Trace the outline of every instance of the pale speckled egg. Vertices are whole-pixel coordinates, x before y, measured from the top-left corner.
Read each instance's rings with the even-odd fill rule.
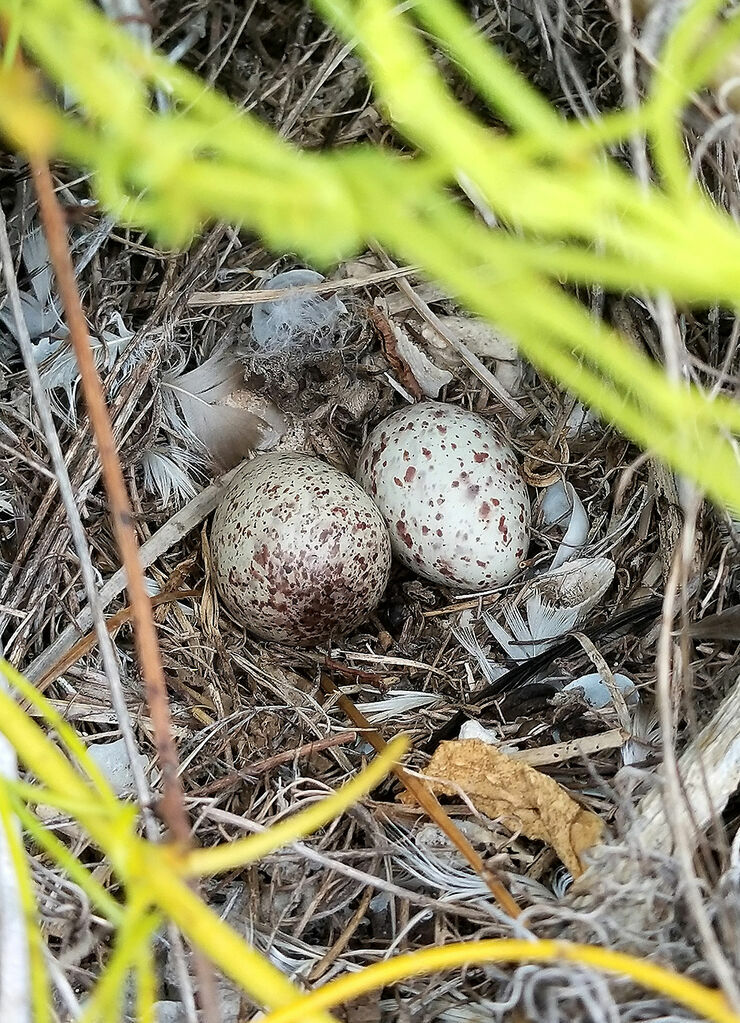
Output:
[[[215,513],[211,533],[211,549],[217,590],[228,612],[251,632],[265,639],[304,645],[341,635],[362,622],[378,604],[387,585],[392,558],[388,532],[380,512],[362,488],[350,477],[314,457],[284,452],[260,455],[242,469],[229,484]]]
[[[529,545],[530,501],[514,455],[485,418],[448,404],[428,401],[397,411],[381,422],[369,436],[358,459],[357,479],[378,506],[389,528],[394,555],[413,571],[432,582],[467,590],[481,590],[506,582],[515,575]]]

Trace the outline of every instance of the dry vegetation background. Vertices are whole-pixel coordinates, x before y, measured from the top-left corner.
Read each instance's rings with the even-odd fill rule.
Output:
[[[477,614],[483,607],[496,613],[555,552],[563,534],[536,515],[528,565],[511,590],[466,602],[397,568],[377,616],[341,643],[326,649],[291,649],[254,640],[221,613],[209,574],[208,517],[216,502],[219,472],[195,441],[176,390],[212,353],[228,349],[227,384],[239,383],[242,428],[254,410],[287,430],[291,444],[351,472],[367,430],[401,403],[415,376],[383,328],[390,318],[420,344],[429,307],[442,316],[459,312],[449,298],[409,269],[396,277],[377,252],[331,275],[355,280],[340,291],[350,322],[330,352],[313,352],[305,338],[280,355],[265,356],[251,335],[252,305],[225,301],[223,292],[253,292],[296,261],[223,224],[209,228],[185,254],[156,250],[146,236],[117,227],[91,200],[85,176],[57,164],[53,178],[68,219],[77,280],[98,355],[155,611],[187,804],[197,844],[205,846],[258,829],[320,798],[358,770],[371,748],[320,677],[330,677],[386,738],[407,731],[417,747],[408,766],[423,770],[431,737],[466,705],[509,746],[524,751],[556,746],[538,765],[606,823],[606,838],[586,875],[574,883],[549,846],[515,835],[452,795],[445,808],[523,910],[514,921],[495,904],[485,883],[422,811],[397,800],[398,786],[390,781],[314,838],[203,886],[207,902],[286,972],[313,984],[398,952],[463,939],[530,934],[603,944],[656,960],[713,985],[740,966],[740,807],[725,780],[734,734],[706,766],[710,790],[724,799],[712,815],[694,790],[659,812],[654,797],[662,755],[655,680],[666,683],[677,752],[687,749],[738,683],[738,524],[725,512],[703,503],[604,423],[583,424],[573,399],[527,365],[518,366],[513,412],[440,339],[428,350],[451,376],[440,397],[496,418],[535,484],[565,478],[583,503],[590,527],[581,556],[607,556],[617,564],[614,582],[583,628],[594,644],[571,642],[508,677],[495,697],[476,702],[488,659],[506,661]],[[5,656],[32,679],[95,748],[120,740],[120,725],[91,628],[64,508],[52,476],[7,307],[0,334],[0,627]],[[304,3],[207,1],[129,8],[128,25],[303,147],[318,149],[366,140],[401,147],[373,101],[362,65]],[[121,659],[125,702],[152,791],[160,780],[98,463],[60,319],[28,169],[18,158],[3,156],[0,193],[28,322]],[[619,107],[657,56],[670,6],[635,27],[619,4],[500,1],[466,4],[478,27],[566,114],[580,118]],[[348,1021],[649,1021],[688,1017],[630,984],[570,965],[479,968],[405,982],[345,1009]],[[738,384],[737,323],[719,308],[697,314],[585,288],[579,297],[660,360],[662,331],[674,330],[690,373],[708,388]],[[59,1018],[72,1019],[106,956],[109,935],[78,888],[38,855],[34,877],[54,968]],[[733,214],[738,200],[735,116],[708,98],[690,108],[686,129],[698,176]],[[186,953],[168,931],[160,939],[161,1021],[195,1019]],[[640,703],[593,708],[561,685],[598,666],[598,655],[635,682]],[[47,823],[90,866],[97,857],[71,819],[49,810]],[[224,1021],[249,1019],[255,1007],[224,983],[219,990]],[[234,426],[219,406],[209,411],[208,437]],[[674,853],[672,827],[690,837],[689,857]],[[666,611],[657,600],[669,579],[679,594]],[[564,758],[562,744],[594,737],[587,757],[577,743]],[[632,740],[601,743],[622,727]],[[638,81],[624,75],[635,52]]]

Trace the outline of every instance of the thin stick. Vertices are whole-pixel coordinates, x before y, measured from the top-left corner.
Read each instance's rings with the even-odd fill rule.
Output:
[[[619,748],[629,739],[629,733],[621,728],[615,728],[598,734],[536,748],[516,751],[510,754],[511,759],[523,762],[534,767],[565,762],[580,757],[591,756],[601,751]]]
[[[109,502],[114,533],[126,576],[134,626],[134,637],[139,664],[146,691],[147,702],[162,779],[163,793],[160,805],[161,815],[173,841],[184,848],[190,844],[190,828],[179,771],[179,761],[172,731],[169,701],[150,597],[147,592],[131,508],[104,393],[93,355],[68,243],[64,216],[56,196],[48,164],[37,156],[30,160],[40,214],[79,372],[91,427],[99,453],[103,479]],[[213,971],[201,954],[194,957],[205,1020],[214,1021],[220,1018]],[[108,630],[103,626],[101,643],[109,642]]]
[[[699,499],[693,495],[686,513],[681,544],[675,552],[673,564],[666,587],[656,661],[656,699],[663,746],[662,779],[665,787],[663,797],[665,815],[673,835],[676,857],[680,865],[684,884],[684,894],[704,947],[704,952],[728,1001],[737,1012],[740,1007],[740,990],[734,972],[722,950],[703,899],[701,887],[694,868],[692,842],[694,830],[686,804],[675,746],[673,707],[671,696],[673,631],[673,625],[682,572],[690,563],[699,505]]]
[[[418,268],[414,266],[402,266],[387,270],[369,274],[365,277],[358,277],[328,280],[312,285],[304,285],[287,289],[264,289],[248,291],[219,291],[195,292],[188,298],[188,306],[215,306],[248,305],[297,297],[304,295],[331,294],[343,290],[352,290],[417,273]]]
[[[368,885],[359,904],[352,917],[332,946],[313,967],[308,974],[308,983],[314,983],[321,978],[347,947],[353,935],[364,919],[373,894],[373,889]]]
[[[430,817],[434,821],[483,880],[500,906],[508,916],[514,919],[521,915],[521,910],[504,885],[485,864],[482,858],[451,820],[429,788],[399,765],[392,768],[396,776]],[[339,706],[357,727],[363,729],[367,740],[377,752],[382,752],[388,744],[348,697],[339,690],[327,675],[321,674],[321,685],[325,692],[338,695]]]
[[[277,753],[272,756],[245,766],[242,770],[233,772],[206,785],[191,794],[196,797],[211,796],[227,790],[240,781],[252,779],[284,763],[288,763],[297,759],[311,756],[318,752],[354,741],[357,736],[357,732],[353,730],[334,734],[321,739],[317,739],[298,747]]]
[[[127,586],[132,607],[137,654],[145,686],[163,784],[161,807],[162,816],[174,840],[184,845],[189,844],[190,830],[179,773],[179,763],[171,728],[170,710],[163,668],[150,601],[138,556],[138,544],[133,524],[133,516],[116,447],[103,389],[91,349],[88,330],[77,287],[68,245],[65,220],[57,199],[48,165],[38,158],[32,158],[31,165],[40,213],[78,367],[90,422],[100,456],[102,473],[109,501],[113,528],[123,565],[127,573]],[[101,633],[100,642],[106,642]]]
[[[28,377],[35,406],[39,416],[74,546],[78,557],[82,579],[100,648],[103,666],[122,737],[127,751],[137,795],[144,814],[145,827],[150,838],[156,835],[156,825],[149,810],[151,799],[148,783],[138,755],[139,751],[124,694],[118,657],[106,627],[103,609],[98,594],[95,574],[86,537],[46,393],[34,358],[32,344],[24,316],[15,274],[5,215],[0,208],[0,257],[11,309],[15,320],[17,338]]]

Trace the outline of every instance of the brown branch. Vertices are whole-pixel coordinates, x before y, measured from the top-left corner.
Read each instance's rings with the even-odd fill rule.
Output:
[[[215,795],[228,790],[240,781],[249,780],[282,764],[317,753],[354,740],[357,736],[357,732],[353,730],[334,734],[321,739],[314,740],[299,747],[283,751],[272,756],[245,766],[242,770],[232,772],[225,776],[205,785],[192,794],[198,798]]]
[[[416,778],[398,764],[392,770],[403,785],[484,881],[501,908],[513,919],[522,914],[519,906],[501,881],[485,863],[482,858],[450,818],[435,796],[424,782]],[[344,695],[327,675],[321,674],[321,687],[326,693],[338,695],[338,704],[353,724],[364,731],[364,737],[379,754],[388,746],[381,735],[348,697]]]
[[[93,355],[68,245],[64,215],[56,197],[49,167],[41,158],[33,157],[31,164],[40,213],[77,363],[91,427],[100,456],[103,479],[108,497],[114,533],[127,577],[127,587],[132,608],[137,655],[144,683],[163,783],[161,813],[173,839],[185,846],[189,843],[190,829],[180,778],[177,752],[172,733],[168,695],[151,605],[138,555],[138,543],[133,524],[132,511],[117,451],[104,393]]]
[[[99,452],[103,480],[109,502],[114,533],[125,573],[134,627],[134,640],[144,686],[162,780],[163,792],[159,810],[172,840],[184,849],[190,844],[190,827],[179,770],[179,761],[172,731],[169,699],[150,597],[147,592],[130,502],[124,479],[104,392],[93,355],[68,243],[65,217],[56,196],[48,163],[39,156],[30,160],[41,219],[78,367],[92,432]],[[196,954],[195,965],[201,1003],[207,1022],[220,1019],[213,970],[201,954]]]
[[[84,636],[51,667],[38,682],[36,686],[39,692],[44,692],[53,681],[66,672],[82,657],[93,649],[98,639],[96,632],[90,632]],[[186,598],[201,596],[201,590],[170,591],[158,594],[150,598],[152,608]],[[133,608],[129,605],[106,620],[106,628],[110,634],[131,621],[133,615]]]

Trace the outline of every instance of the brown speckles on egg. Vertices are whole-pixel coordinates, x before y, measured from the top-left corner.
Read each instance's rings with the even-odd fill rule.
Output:
[[[401,520],[396,521],[396,532],[401,541],[410,549],[413,547],[413,540],[409,533],[406,524]]]
[[[232,480],[214,517],[211,539],[215,579],[223,604],[233,617],[258,636],[283,642],[311,644],[339,635],[356,626],[375,608],[386,586],[390,568],[390,543],[386,526],[373,502],[353,480],[316,458],[287,454],[268,454],[254,459]],[[368,468],[378,465],[368,456]]]
[[[444,403],[424,402],[392,414],[370,435],[358,463],[358,480],[373,495],[387,523],[391,526],[391,544],[399,560],[431,581],[473,591],[511,580],[528,545],[529,498],[511,451],[501,441],[492,425],[484,417]],[[384,447],[382,467],[373,454],[381,439]]]

